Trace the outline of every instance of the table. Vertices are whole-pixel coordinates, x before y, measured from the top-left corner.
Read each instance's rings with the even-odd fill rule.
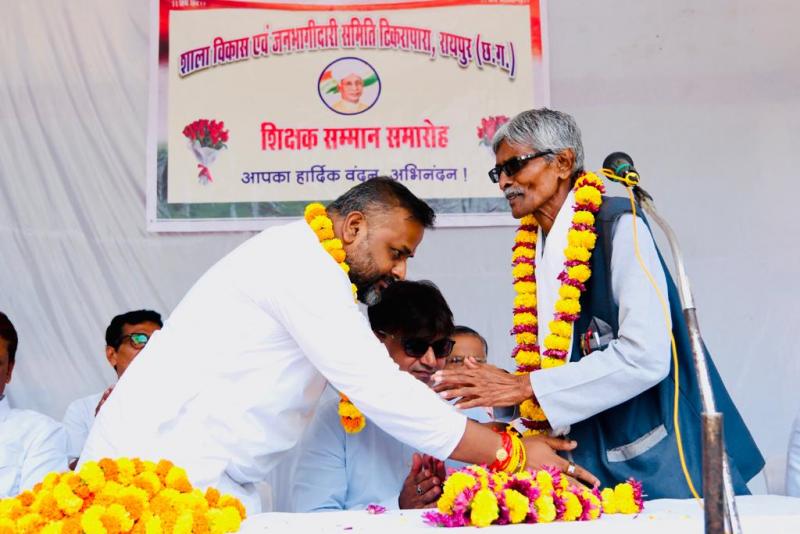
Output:
[[[704,525],[701,506],[693,500],[660,499],[646,502],[643,512],[635,516],[609,515],[592,522],[495,526],[479,530],[483,534],[512,534],[516,532],[598,534],[631,534],[635,533],[658,534],[677,533],[681,534],[702,533]],[[294,514],[286,513],[269,513],[256,515],[244,521],[240,533],[245,534],[279,533],[284,532],[296,534],[317,533],[355,534],[366,533],[390,534],[395,532],[404,534],[424,532],[430,534],[434,528],[424,524],[421,518],[422,510],[397,510],[378,515],[371,515],[365,511],[354,511]],[[766,495],[738,497],[737,500],[744,534],[779,533],[800,534],[800,498]],[[443,534],[457,529],[439,530]],[[456,531],[478,530],[461,528]]]

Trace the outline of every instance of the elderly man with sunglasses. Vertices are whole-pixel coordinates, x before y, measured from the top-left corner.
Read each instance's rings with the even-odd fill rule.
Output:
[[[347,433],[340,422],[337,397],[321,404],[304,438],[292,489],[292,509],[297,512],[354,509],[362,509],[372,503],[393,509],[423,508],[433,506],[441,493],[441,484],[445,476],[443,463],[397,440],[368,420],[363,430],[356,433]],[[384,290],[381,301],[367,309],[371,327],[398,367],[428,385],[434,372],[443,368],[454,346],[452,313],[440,291],[430,282],[399,281]],[[473,413],[466,414],[479,422],[488,422],[487,413],[477,411],[478,418]]]
[[[537,234],[534,243],[522,247],[527,256],[518,255],[518,264],[532,266],[529,276],[536,282],[518,306],[529,310],[519,314],[538,315],[536,320],[517,331],[519,352],[528,352],[531,363],[520,363],[521,373],[513,375],[489,365],[468,362],[464,370],[443,370],[435,378],[444,398],[461,398],[458,406],[512,406],[524,403],[529,418],[518,420],[521,427],[560,434],[567,432],[582,445],[572,453],[572,458],[595,473],[606,487],[631,477],[641,481],[650,498],[684,498],[692,496],[680,467],[674,420],[679,421],[688,468],[696,482],[701,479],[700,403],[687,332],[676,290],[640,210],[634,210],[628,198],[597,197],[596,213],[579,221],[577,212],[585,179],[581,133],[573,117],[550,109],[533,109],[519,114],[496,131],[493,144],[497,165],[488,172],[491,180],[498,184],[515,219],[526,217],[527,231]],[[736,492],[747,493],[746,483],[765,463],[709,358],[709,365],[718,409],[724,413],[726,438]],[[671,333],[675,341],[676,360],[680,360],[680,411],[673,415],[675,388],[671,371]],[[588,268],[580,281],[565,270],[565,265]],[[583,249],[582,236],[590,238],[591,246]]]
[[[115,316],[107,328],[105,335],[106,346],[105,351],[107,360],[116,373],[118,380],[148,341],[152,334],[163,326],[160,314],[150,310],[134,310]],[[70,467],[74,468],[98,411],[113,390],[114,384],[102,392],[92,394],[74,401],[68,406],[62,422],[67,432]]]

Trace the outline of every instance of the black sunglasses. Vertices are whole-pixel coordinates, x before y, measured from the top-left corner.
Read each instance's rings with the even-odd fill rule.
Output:
[[[429,341],[422,338],[401,338],[385,332],[378,333],[390,337],[399,339],[402,346],[407,355],[411,357],[420,358],[424,356],[427,352],[429,347],[433,349],[434,354],[437,359],[441,358],[445,358],[450,355],[455,344],[454,340],[447,338],[443,338],[433,341]]]
[[[135,332],[130,334],[124,335],[117,340],[117,346],[120,346],[124,340],[128,339],[132,347],[136,349],[141,349],[146,345],[149,340],[149,335],[145,333],[137,333]]]
[[[543,151],[529,154],[513,157],[501,164],[496,165],[496,166],[488,171],[488,175],[493,183],[498,183],[502,172],[505,173],[507,177],[511,177],[517,173],[530,161],[543,156],[549,155],[554,153],[551,149]]]

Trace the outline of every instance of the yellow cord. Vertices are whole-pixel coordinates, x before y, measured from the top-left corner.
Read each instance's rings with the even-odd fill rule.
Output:
[[[647,268],[641,256],[638,241],[636,206],[631,186],[626,183],[626,189],[628,193],[631,205],[633,218],[633,233],[635,254],[639,264],[655,291],[661,305],[666,325],[670,335],[672,357],[674,369],[674,381],[675,385],[673,411],[673,422],[675,429],[676,442],[682,470],[690,491],[696,500],[700,500],[701,498],[695,488],[686,463],[679,423],[679,364],[675,339],[670,326],[670,318],[669,307],[665,298],[649,270]],[[617,179],[615,175],[606,169],[602,169],[602,174],[611,179]]]

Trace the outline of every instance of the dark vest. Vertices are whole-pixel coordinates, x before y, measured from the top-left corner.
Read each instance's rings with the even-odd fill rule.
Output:
[[[570,436],[580,444],[573,454],[574,461],[596,475],[604,486],[611,486],[630,477],[641,481],[647,498],[687,498],[691,496],[680,465],[673,424],[674,366],[671,362],[669,375],[657,385],[621,404],[571,426]],[[582,358],[579,340],[594,316],[611,325],[616,337],[619,328],[617,307],[612,299],[610,270],[613,230],[620,216],[631,211],[629,199],[606,197],[597,216],[598,240],[591,259],[592,274],[581,300],[582,312],[576,323],[571,361]],[[659,251],[659,257],[666,276],[673,332],[678,352],[680,384],[679,422],[687,465],[696,489],[702,494],[701,459],[701,402],[687,329],[676,286]],[[736,494],[749,494],[745,483],[763,468],[764,460],[727,391],[715,366],[706,351],[710,376],[717,408],[724,416],[724,433]],[[648,223],[636,207],[640,222]],[[663,321],[661,314],[653,320]]]

